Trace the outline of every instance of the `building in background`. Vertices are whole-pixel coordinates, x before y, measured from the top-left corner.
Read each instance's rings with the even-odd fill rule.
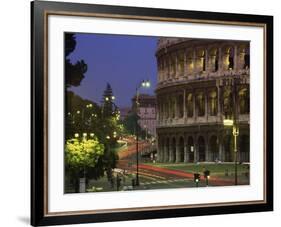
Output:
[[[139,105],[138,108],[138,116],[140,117],[139,122],[140,127],[144,130],[146,131],[147,135],[151,135],[155,137],[156,135],[156,100],[155,96],[150,95],[146,94],[140,94],[138,98]],[[136,105],[136,96],[132,99],[133,108],[135,111]]]
[[[158,44],[156,54],[158,70],[158,82],[156,90],[157,106],[157,124],[158,158],[160,162],[198,162],[212,161],[233,162],[234,158],[232,128],[224,127],[223,120],[235,117],[239,129],[238,144],[238,160],[241,162],[249,162],[249,117],[250,113],[249,84],[250,65],[249,42],[243,41],[209,40],[174,38],[160,38]]]

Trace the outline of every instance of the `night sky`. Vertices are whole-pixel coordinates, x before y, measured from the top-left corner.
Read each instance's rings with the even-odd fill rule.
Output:
[[[137,84],[144,79],[149,79],[151,82],[151,87],[148,89],[142,89],[140,93],[154,94],[154,90],[156,86],[157,74],[157,70],[155,54],[157,42],[157,37],[114,35],[88,34],[78,33],[80,34],[76,34],[76,42],[77,42],[75,50],[71,53],[70,58],[73,63],[83,59],[88,66],[88,70],[85,75],[85,77],[82,81],[80,86],[71,88],[74,92],[84,98],[87,98],[99,104],[102,99],[102,95],[108,81],[111,85],[116,100],[115,102],[118,107],[127,107],[131,106],[131,98],[134,96]]]

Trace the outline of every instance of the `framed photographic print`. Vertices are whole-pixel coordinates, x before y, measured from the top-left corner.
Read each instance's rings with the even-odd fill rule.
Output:
[[[31,221],[33,226],[145,219],[245,212],[273,211],[273,16],[236,14],[100,5],[35,1],[31,3],[32,82],[31,101],[32,105],[31,194]]]

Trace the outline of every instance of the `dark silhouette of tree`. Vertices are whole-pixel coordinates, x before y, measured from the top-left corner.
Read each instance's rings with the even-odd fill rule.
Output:
[[[122,122],[124,127],[125,133],[130,135],[134,135],[136,134],[136,130],[138,130],[139,136],[140,138],[144,139],[147,135],[146,136],[146,131],[142,129],[138,122],[136,125],[136,123],[140,118],[135,112],[131,112]],[[150,135],[147,136],[150,137]]]
[[[65,102],[65,140],[72,139],[77,134],[80,140],[84,133],[87,133],[87,138],[90,138],[89,135],[94,134],[97,138],[100,144],[104,144],[104,153],[99,157],[95,166],[94,167],[88,166],[82,171],[77,168],[72,168],[68,165],[65,166],[65,170],[66,178],[68,183],[65,185],[70,185],[77,193],[79,190],[79,178],[86,176],[86,181],[89,179],[93,179],[97,180],[106,174],[109,182],[113,181],[112,169],[116,168],[116,164],[118,159],[118,155],[116,149],[117,141],[123,131],[119,119],[119,114],[117,106],[114,103],[112,87],[108,84],[105,89],[103,98],[102,105],[100,106],[90,100],[84,99],[71,91],[66,91]],[[104,108],[105,112],[102,112]]]
[[[103,95],[102,104],[102,109],[103,115],[106,119],[106,117],[110,117],[116,114],[116,112],[118,109],[114,102],[115,98],[115,95],[114,97],[113,92],[110,84],[108,82],[104,91]]]
[[[118,113],[118,109],[114,102],[115,98],[110,84],[108,82],[107,84],[103,94],[102,103],[102,121],[104,124],[104,128],[105,148],[105,153],[103,157],[103,162],[107,176],[109,182],[111,182],[113,178],[112,171],[113,168],[116,168],[116,163],[118,159],[118,156],[114,148],[117,142],[117,138],[114,138],[113,132],[119,131],[118,130],[119,121],[115,118]]]
[[[67,88],[73,86],[79,86],[84,77],[85,72],[86,74],[87,69],[87,65],[84,61],[84,60],[77,61],[75,64],[71,63],[70,59],[68,57],[75,49],[76,45],[76,41],[75,34],[71,33],[66,33],[65,36],[65,83]]]

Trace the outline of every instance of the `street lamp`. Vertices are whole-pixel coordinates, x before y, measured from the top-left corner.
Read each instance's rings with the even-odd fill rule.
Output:
[[[234,141],[234,145],[233,149],[234,153],[235,171],[235,185],[239,184],[238,183],[237,165],[237,155],[238,151],[237,146],[237,138],[239,135],[239,128],[237,122],[237,114],[236,109],[237,111],[236,100],[236,78],[233,78],[233,109],[234,107],[233,115],[233,119],[224,119],[223,122],[224,126],[231,126],[232,128],[232,133]]]
[[[194,173],[194,181],[196,184],[196,186],[197,188],[200,180],[200,174],[198,173]]]
[[[148,80],[144,80],[139,84],[137,85],[136,90],[136,104],[135,108],[136,116],[136,131],[135,129],[136,135],[136,163],[137,167],[136,180],[136,186],[139,186],[139,162],[138,145],[138,136],[139,138],[138,131],[138,116],[139,98],[139,90],[142,88],[149,88],[150,86],[150,81]]]
[[[204,176],[206,181],[206,186],[210,185],[209,184],[210,172],[209,170],[205,170],[204,172]]]

